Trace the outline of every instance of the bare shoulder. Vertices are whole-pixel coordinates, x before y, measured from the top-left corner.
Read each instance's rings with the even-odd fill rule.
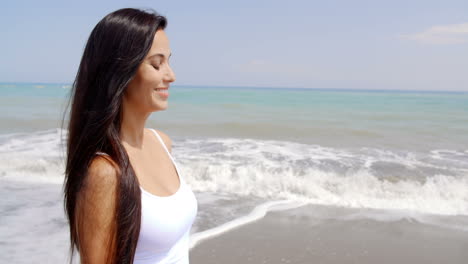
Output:
[[[77,207],[82,210],[84,219],[88,221],[89,225],[88,228],[94,229],[95,225],[100,226],[107,225],[111,220],[114,213],[116,196],[118,183],[118,172],[111,158],[106,156],[95,156],[91,162],[88,168],[87,174],[77,202]],[[94,212],[91,215],[90,212]]]
[[[115,163],[110,157],[98,155],[91,162],[88,168],[88,174],[86,178],[86,185],[87,189],[91,191],[96,190],[114,190],[118,182],[118,168]]]
[[[166,146],[169,151],[170,152],[171,152],[172,146],[172,141],[168,135],[162,131],[161,130],[157,130],[155,129],[156,131],[160,136],[164,142]]]

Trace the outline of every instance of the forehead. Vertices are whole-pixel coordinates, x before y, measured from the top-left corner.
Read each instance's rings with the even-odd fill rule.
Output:
[[[153,54],[158,53],[162,53],[166,55],[166,57],[168,57],[170,53],[169,39],[168,38],[164,30],[157,30],[157,31],[154,37],[153,42],[148,55],[150,56]]]

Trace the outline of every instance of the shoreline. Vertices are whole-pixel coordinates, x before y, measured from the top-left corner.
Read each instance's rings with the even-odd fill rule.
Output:
[[[250,213],[234,219],[221,225],[217,226],[213,228],[192,234],[190,238],[190,244],[189,249],[192,249],[205,240],[209,240],[222,235],[234,229],[240,228],[240,227],[251,224],[262,219],[270,212],[280,210],[287,210],[293,208],[301,207],[307,204],[286,200],[279,200],[277,201],[271,201],[260,204],[254,207],[254,208]]]
[[[468,258],[468,232],[418,222],[410,218],[403,218],[396,220],[381,221],[369,219],[339,220],[315,217],[309,212],[316,207],[307,205],[302,207],[285,211],[268,212],[265,217],[250,224],[238,227],[225,233],[197,244],[190,252],[190,263],[224,263],[228,264],[241,263],[368,263],[454,263],[465,263]]]

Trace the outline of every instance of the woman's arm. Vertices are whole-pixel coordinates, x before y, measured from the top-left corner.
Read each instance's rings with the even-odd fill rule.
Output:
[[[92,162],[88,169],[88,173],[83,187],[78,195],[76,208],[78,245],[78,249],[80,253],[81,264],[95,264],[111,263],[114,256],[115,246],[115,224],[114,217],[116,209],[116,189],[118,181],[116,169],[107,158],[98,155]]]

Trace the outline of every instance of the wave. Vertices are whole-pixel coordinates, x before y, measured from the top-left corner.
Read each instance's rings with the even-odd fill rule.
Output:
[[[372,148],[340,149],[281,141],[265,141],[246,139],[207,139],[193,140],[187,139],[180,142],[175,142],[173,149],[185,175],[193,189],[199,191],[223,192],[246,196],[252,195],[273,200],[282,199],[316,204],[358,208],[409,210],[424,213],[448,215],[468,215],[468,152],[464,150],[434,150],[427,153],[399,152]]]
[[[383,149],[369,148],[342,149],[283,141],[223,138],[192,139],[188,138],[173,138],[173,155],[185,179],[194,191],[222,193],[248,197],[253,196],[272,200],[284,200],[306,203],[356,208],[407,210],[423,213],[446,215],[468,215],[468,150],[439,149],[425,152],[393,151]],[[53,129],[28,133],[0,135],[0,176],[17,180],[63,183],[64,153],[64,130]]]

